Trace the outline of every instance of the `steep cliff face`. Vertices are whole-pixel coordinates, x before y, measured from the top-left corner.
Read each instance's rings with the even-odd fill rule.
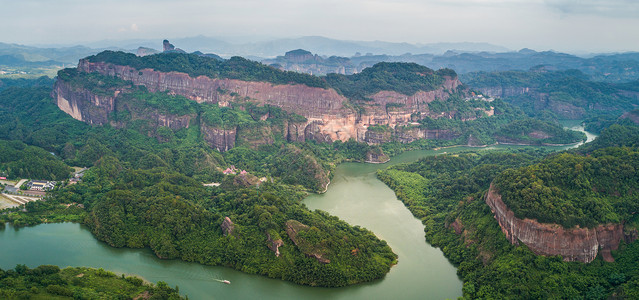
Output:
[[[108,123],[108,115],[114,110],[115,104],[115,99],[121,91],[116,91],[111,95],[97,95],[85,89],[72,87],[68,82],[57,80],[52,91],[52,96],[56,101],[59,108],[74,118],[87,123],[101,125]]]
[[[183,96],[201,103],[206,102],[217,103],[221,106],[228,106],[230,102],[248,100],[263,105],[268,104],[280,107],[286,111],[305,116],[309,121],[302,127],[300,123],[288,127],[286,136],[293,140],[299,141],[303,140],[332,141],[336,140],[347,141],[350,137],[363,142],[366,127],[372,125],[388,125],[393,126],[410,123],[412,114],[429,115],[428,103],[437,100],[446,100],[455,89],[461,84],[457,78],[445,77],[445,81],[440,88],[432,91],[421,91],[411,96],[389,91],[382,91],[370,96],[373,102],[362,104],[365,112],[359,116],[351,107],[344,105],[349,100],[332,89],[317,88],[299,84],[293,85],[276,85],[266,82],[257,82],[228,79],[217,79],[201,76],[194,78],[185,73],[175,72],[161,72],[150,69],[138,70],[132,67],[100,62],[91,62],[82,59],[77,66],[79,70],[87,73],[94,72],[130,81],[137,85],[144,85],[150,92],[164,91]]]
[[[450,140],[459,137],[459,134],[450,130],[440,129],[427,129],[416,127],[403,127],[396,127],[394,137],[399,141],[403,143],[409,143],[416,140],[421,139],[437,139]]]
[[[213,148],[217,149],[218,151],[223,152],[235,147],[236,133],[236,128],[228,129],[224,129],[206,125],[202,123],[200,129],[202,138]]]
[[[293,112],[308,117],[320,118],[325,114],[342,116],[355,112],[343,106],[346,98],[338,94],[335,90],[311,87],[304,85],[276,85],[266,82],[245,81],[230,79],[217,79],[201,76],[194,78],[185,73],[177,72],[161,72],[150,69],[138,70],[132,67],[100,62],[90,62],[86,60],[79,60],[78,69],[86,73],[96,72],[130,81],[137,85],[143,85],[152,92],[161,91],[169,91],[175,94],[181,95],[200,103],[205,102],[218,103],[222,106],[228,105],[230,101],[248,98],[261,104],[269,104],[277,106],[289,112]]]
[[[461,84],[456,77],[443,76],[444,82],[436,90],[416,92],[413,96],[391,91],[381,91],[367,97],[372,101],[351,101],[333,89],[311,87],[301,84],[274,84],[267,82],[246,81],[202,76],[192,78],[189,74],[178,72],[162,72],[151,69],[136,69],[132,67],[102,62],[94,62],[84,59],[79,61],[78,74],[98,73],[105,76],[118,78],[146,88],[150,92],[165,92],[186,97],[199,103],[215,103],[222,107],[235,103],[251,102],[259,106],[270,105],[278,107],[287,112],[303,116],[307,121],[286,121],[280,126],[256,126],[252,128],[218,128],[201,124],[201,137],[214,148],[224,152],[238,145],[256,146],[273,143],[278,137],[295,143],[312,140],[320,142],[345,141],[352,139],[377,144],[393,140],[409,142],[422,138],[448,139],[455,137],[446,132],[423,130],[408,134],[395,132],[395,128],[406,125],[426,116],[434,118],[453,116],[454,112],[433,114],[429,109],[429,103],[439,100],[447,100]],[[161,113],[130,108],[117,97],[130,91],[114,91],[112,95],[97,95],[87,89],[75,88],[59,77],[53,94],[60,108],[77,119],[93,124],[104,124],[111,121],[113,126],[125,126],[128,120],[147,119],[152,127],[157,128],[161,126],[176,129],[189,127],[198,115],[173,116]],[[380,135],[374,132],[368,132],[368,126],[385,125],[392,129],[389,134]],[[119,115],[122,111],[130,113],[127,120],[109,119],[112,114]],[[401,137],[395,138],[396,133]],[[129,88],[136,89],[129,84]]]
[[[609,251],[618,249],[620,240],[624,238],[623,224],[612,224],[600,225],[595,228],[577,228],[566,229],[556,224],[545,224],[529,219],[519,219],[515,217],[513,212],[505,205],[495,188],[491,185],[485,200],[493,212],[503,232],[512,244],[524,243],[535,253],[541,255],[561,255],[565,261],[578,261],[587,263],[593,261],[601,250],[603,258],[607,261],[614,261]]]

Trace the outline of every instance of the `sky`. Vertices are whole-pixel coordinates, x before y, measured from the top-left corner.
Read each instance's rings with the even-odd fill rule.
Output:
[[[115,40],[176,38],[203,35],[213,37],[243,37],[247,39],[261,37],[285,38],[307,36],[322,36],[335,39],[419,43],[455,42],[485,42],[503,46],[516,50],[523,48],[569,52],[573,53],[627,51],[639,51],[639,1],[635,0],[368,0],[233,0],[227,1],[163,0],[0,0],[0,42],[32,45],[37,44],[78,44],[109,39]]]

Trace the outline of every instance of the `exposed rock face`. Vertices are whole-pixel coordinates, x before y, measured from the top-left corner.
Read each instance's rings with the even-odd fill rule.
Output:
[[[396,132],[395,128],[406,126],[417,119],[427,116],[435,118],[453,116],[454,112],[439,114],[429,112],[428,103],[438,100],[444,100],[461,85],[457,78],[445,77],[445,81],[440,88],[432,91],[421,91],[411,96],[389,91],[382,91],[370,96],[373,101],[361,104],[364,113],[358,113],[348,104],[349,100],[332,89],[315,88],[300,84],[285,84],[277,85],[266,82],[253,82],[230,79],[211,78],[204,76],[192,77],[185,73],[175,72],[161,72],[150,69],[138,70],[132,67],[100,62],[92,62],[82,59],[77,67],[80,72],[97,72],[103,75],[117,77],[144,86],[151,92],[165,92],[184,96],[199,103],[205,102],[216,103],[221,106],[228,106],[232,101],[247,100],[260,105],[275,105],[286,111],[304,116],[306,122],[286,122],[282,125],[250,128],[218,128],[201,123],[201,133],[204,140],[212,147],[220,151],[226,151],[238,145],[247,145],[251,147],[272,143],[278,135],[293,143],[314,140],[319,142],[346,141],[352,138],[360,142],[365,141],[371,144],[383,143],[393,139],[403,142],[410,142],[420,138],[451,139],[456,137],[451,131],[419,129],[412,132]],[[60,108],[75,118],[91,124],[107,124],[111,112],[124,109],[118,102],[118,93],[127,91],[115,91],[113,95],[99,96],[81,88],[75,89],[59,78],[56,84],[53,94]],[[187,127],[197,115],[181,117],[145,112],[133,112],[133,118],[148,118],[157,126],[164,126],[176,129]],[[370,125],[388,125],[391,131],[382,135],[366,130]]]
[[[224,220],[221,225],[221,228],[225,236],[232,235],[234,229],[234,225],[233,223],[229,217],[225,217]]]
[[[636,124],[639,124],[639,111],[630,111],[632,112],[627,112],[622,115],[619,119],[627,119],[631,121]]]
[[[366,155],[366,162],[371,163],[384,163],[389,161],[390,157],[383,152],[381,148],[377,147],[375,147],[368,151]]]
[[[59,108],[74,118],[87,123],[101,125],[108,123],[108,115],[114,110],[115,104],[115,99],[120,92],[115,91],[113,95],[109,95],[101,96],[94,94],[87,90],[74,88],[68,83],[57,79],[51,95],[56,101]]]
[[[276,85],[266,82],[257,82],[228,79],[215,79],[204,76],[194,78],[185,73],[175,72],[164,73],[150,69],[138,70],[128,66],[123,66],[100,62],[93,63],[83,59],[78,63],[78,69],[85,72],[98,72],[104,75],[113,76],[132,81],[135,85],[142,85],[152,92],[167,90],[175,94],[182,95],[199,103],[206,102],[218,103],[222,106],[228,105],[231,100],[248,98],[262,104],[269,104],[277,106],[289,112],[293,112],[309,118],[317,118],[321,119],[324,114],[341,116],[354,113],[351,109],[345,108],[342,104],[348,99],[338,94],[335,90],[310,87],[301,84],[293,85]]]
[[[614,260],[609,252],[618,248],[620,240],[624,238],[623,224],[612,224],[600,225],[595,228],[578,228],[565,229],[557,224],[545,224],[529,219],[519,219],[514,216],[514,212],[508,209],[492,184],[486,196],[486,202],[493,212],[503,232],[512,244],[516,244],[520,241],[526,245],[535,253],[541,255],[561,255],[565,261],[578,261],[588,263],[595,259],[600,250],[606,262]]]
[[[227,151],[235,146],[236,132],[236,128],[230,129],[224,129],[213,127],[203,124],[202,123],[200,128],[202,137],[211,147],[216,149],[221,152]]]
[[[266,233],[267,237],[267,244],[268,248],[274,252],[277,258],[280,254],[279,249],[283,244],[283,243],[282,239],[275,239],[274,241],[269,233]]]
[[[349,100],[332,89],[317,88],[299,84],[293,85],[276,85],[266,82],[253,82],[230,79],[217,79],[201,76],[194,78],[185,73],[175,72],[161,72],[149,69],[138,70],[132,67],[100,62],[90,62],[86,60],[80,60],[78,70],[86,72],[98,72],[104,75],[113,76],[132,81],[135,85],[144,85],[150,92],[165,91],[184,96],[200,103],[205,102],[217,103],[222,106],[226,106],[232,101],[240,99],[248,99],[262,105],[268,104],[280,107],[286,111],[302,115],[308,119],[304,129],[304,138],[321,141],[347,140],[353,138],[361,141],[368,125],[387,125],[394,126],[411,122],[411,115],[418,113],[425,116],[429,114],[428,103],[438,99],[443,100],[449,98],[449,93],[460,85],[459,79],[447,77],[442,87],[433,91],[420,91],[410,97],[396,92],[382,91],[371,96],[373,103],[365,106],[365,114],[358,116],[354,110],[344,105]],[[288,131],[294,133],[293,138],[299,140],[302,130],[298,124],[293,124],[298,128]],[[386,107],[391,102],[402,106],[390,110]]]
[[[308,243],[302,239],[298,236],[299,232],[304,230],[308,230],[310,227],[298,221],[294,220],[288,220],[286,223],[286,231],[289,237],[293,242],[306,256],[315,258],[321,263],[326,264],[330,263],[330,260],[323,257],[323,254],[318,251],[312,251],[308,245],[304,245]]]
[[[403,127],[396,127],[394,137],[400,142],[405,143],[409,143],[416,140],[421,139],[437,139],[450,140],[459,137],[459,134],[454,132],[450,130],[436,129],[425,129],[417,127]]]
[[[163,51],[170,51],[175,50],[175,49],[174,45],[169,42],[170,41],[166,40],[167,39],[163,40]]]
[[[151,55],[159,53],[160,52],[156,50],[151,48],[143,47],[139,47],[137,50],[136,55],[139,56],[144,56]]]

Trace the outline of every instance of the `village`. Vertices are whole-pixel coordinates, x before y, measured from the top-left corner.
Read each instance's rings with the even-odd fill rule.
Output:
[[[26,204],[30,202],[39,201],[45,199],[49,192],[53,190],[54,188],[63,184],[69,185],[78,183],[82,178],[87,168],[76,168],[76,169],[71,178],[64,182],[42,180],[28,179],[9,180],[4,176],[0,176],[0,185],[1,189],[0,198],[0,210],[6,208],[15,207]]]

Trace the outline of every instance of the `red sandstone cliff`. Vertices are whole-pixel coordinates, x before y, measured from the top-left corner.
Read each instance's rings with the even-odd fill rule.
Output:
[[[80,88],[75,88],[68,83],[57,79],[52,92],[52,96],[56,101],[57,105],[60,109],[76,119],[91,124],[96,124],[100,125],[108,123],[108,115],[115,109],[115,99],[121,91],[116,91],[111,95],[96,95],[87,90]]]
[[[132,67],[100,62],[90,62],[86,60],[79,60],[78,69],[84,72],[98,72],[104,75],[113,76],[144,86],[150,91],[168,91],[199,102],[210,102],[225,106],[236,100],[249,99],[257,103],[274,105],[303,116],[309,120],[301,129],[299,124],[295,124],[295,129],[289,127],[287,131],[293,133],[293,140],[300,141],[310,139],[321,141],[347,140],[353,138],[363,142],[366,128],[371,125],[388,125],[393,127],[410,123],[412,115],[431,115],[427,104],[436,100],[445,100],[460,84],[457,78],[447,77],[442,87],[433,91],[421,91],[411,96],[389,91],[381,91],[371,96],[374,102],[364,105],[365,113],[358,115],[348,104],[348,99],[338,94],[335,90],[311,87],[299,84],[277,85],[266,82],[253,82],[230,79],[218,79],[201,76],[194,78],[185,73],[175,72],[161,72],[150,69],[138,70]],[[401,106],[389,110],[385,104],[398,102]],[[300,136],[304,131],[304,138]]]
[[[491,185],[485,200],[493,212],[503,232],[512,244],[524,243],[535,253],[541,255],[561,255],[565,261],[592,262],[600,250],[605,261],[615,261],[609,252],[618,248],[620,240],[624,237],[623,224],[612,224],[600,225],[595,228],[577,228],[565,229],[557,224],[544,224],[531,219],[519,219],[515,217],[513,212],[505,205],[495,188]]]

